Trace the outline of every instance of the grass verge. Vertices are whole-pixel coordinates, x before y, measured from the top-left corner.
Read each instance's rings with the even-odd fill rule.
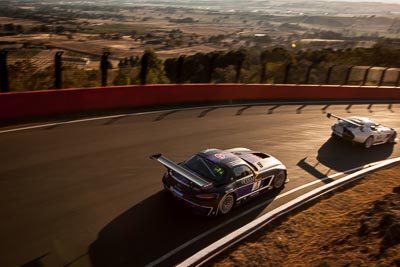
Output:
[[[392,168],[370,174],[349,189],[322,200],[305,210],[288,218],[272,229],[266,229],[253,235],[225,252],[206,265],[211,266],[400,266],[400,165]]]

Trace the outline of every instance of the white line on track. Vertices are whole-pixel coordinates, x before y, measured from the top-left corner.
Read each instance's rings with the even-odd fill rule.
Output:
[[[157,265],[161,263],[175,254],[198,241],[203,238],[231,223],[248,214],[260,208],[266,204],[271,203],[274,199],[269,199],[266,203],[262,203],[253,207],[246,211],[205,232],[201,234],[171,251],[164,255],[158,259],[146,265],[146,267],[152,267]],[[381,162],[376,162],[358,167],[331,175],[315,181],[309,183],[298,187],[277,196],[275,199],[280,199],[286,196],[294,193],[305,188],[339,176],[360,170],[383,162],[385,161],[379,161]]]
[[[249,106],[276,105],[309,105],[338,104],[359,104],[374,103],[379,104],[398,103],[398,101],[388,100],[382,100],[376,101],[370,100],[372,101],[320,101],[322,102],[316,101],[288,102],[274,102],[240,103],[236,104],[216,105],[212,105],[200,106],[185,108],[170,109],[154,111],[131,113],[123,114],[107,116],[96,117],[92,118],[75,120],[37,125],[11,129],[5,130],[1,130],[0,134],[20,131],[51,127],[70,124],[86,122],[100,120],[117,118],[121,117],[136,116],[152,114],[175,111],[181,111],[201,109],[208,108],[228,107]]]

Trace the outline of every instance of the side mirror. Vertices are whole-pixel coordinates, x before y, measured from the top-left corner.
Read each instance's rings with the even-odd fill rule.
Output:
[[[327,116],[329,118],[331,118],[331,113],[327,113],[326,117]]]

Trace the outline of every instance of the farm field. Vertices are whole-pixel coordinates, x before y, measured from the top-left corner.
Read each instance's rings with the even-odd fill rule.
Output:
[[[400,13],[400,4],[365,4],[355,3],[343,5],[338,3],[315,3],[305,7],[301,2],[291,1],[261,3],[257,1],[238,1],[234,3],[217,1],[211,6],[209,1],[197,1],[195,5],[187,1],[166,2],[158,1],[134,3],[126,1],[112,1],[106,5],[87,2],[74,1],[67,3],[45,1],[41,2],[31,1],[10,6],[5,3],[0,15],[0,23],[3,27],[0,36],[0,49],[16,48],[22,46],[42,45],[88,55],[99,55],[108,50],[115,59],[133,55],[141,55],[145,47],[152,47],[162,59],[186,54],[205,53],[216,50],[230,50],[245,47],[254,47],[258,49],[266,49],[278,46],[291,49],[292,43],[297,43],[297,49],[308,49],[330,47],[334,48],[363,47],[370,47],[380,38],[400,38],[400,23],[397,18]],[[6,16],[12,13],[12,17]]]
[[[47,89],[55,87],[69,88],[98,86],[102,84],[125,85],[139,83],[140,60],[147,51],[152,51],[157,59],[154,63],[160,71],[146,82],[155,83],[176,82],[177,58],[185,58],[185,62],[194,61],[185,66],[186,73],[183,82],[202,83],[210,80],[221,83],[239,81],[246,83],[323,83],[340,84],[344,82],[348,66],[357,66],[348,77],[351,84],[374,85],[378,84],[389,85],[398,84],[400,80],[397,75],[398,64],[396,53],[400,46],[400,4],[391,3],[321,2],[283,1],[219,1],[198,0],[194,3],[188,0],[172,1],[110,1],[106,3],[90,1],[55,1],[17,0],[15,4],[0,1],[0,51],[6,52],[11,91]],[[62,77],[63,85],[55,84],[54,69],[55,55],[61,52],[64,65]],[[107,68],[110,74],[106,82],[100,80],[100,66],[103,55],[107,57]],[[337,66],[331,80],[325,81],[328,71],[333,65]],[[240,80],[237,71],[242,52],[244,53],[242,71]],[[365,70],[370,67],[391,68],[387,72],[383,69],[376,71],[372,69],[369,75]],[[294,65],[289,76],[284,73],[287,64]],[[210,62],[217,58],[217,62],[214,67]],[[262,68],[261,63],[266,60],[267,65]],[[214,75],[205,75],[210,70]]]

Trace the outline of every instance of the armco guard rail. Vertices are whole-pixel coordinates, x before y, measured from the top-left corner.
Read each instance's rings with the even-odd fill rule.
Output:
[[[287,214],[312,201],[330,192],[347,184],[355,181],[361,178],[367,173],[393,165],[400,163],[400,157],[398,158],[390,159],[361,170],[351,174],[308,192],[301,196],[288,202],[285,204],[265,214],[246,225],[229,234],[205,248],[201,250],[181,263],[177,265],[177,267],[198,266],[203,264],[245,238],[282,216]]]
[[[0,121],[40,116],[44,116],[94,110],[135,107],[145,107],[189,103],[205,103],[227,101],[250,100],[265,100],[269,101],[282,100],[289,100],[293,101],[304,100],[318,101],[327,100],[400,100],[400,87],[341,86],[323,85],[293,85],[249,84],[192,84],[170,85],[145,85],[71,89],[50,90],[4,93],[0,93]]]

